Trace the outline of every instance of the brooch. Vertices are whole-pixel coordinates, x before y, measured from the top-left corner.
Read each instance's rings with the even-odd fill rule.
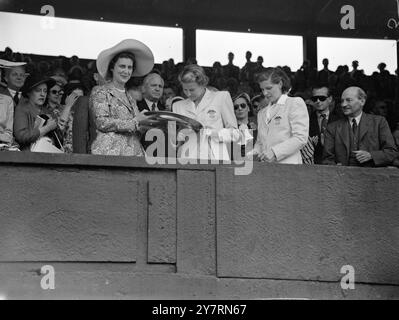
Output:
[[[275,123],[275,125],[280,125],[281,119],[283,119],[279,116],[274,119]]]

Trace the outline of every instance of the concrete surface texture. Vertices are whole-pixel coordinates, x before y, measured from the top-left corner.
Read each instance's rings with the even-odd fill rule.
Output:
[[[399,170],[391,168],[373,169],[315,166],[271,165],[255,163],[253,171],[249,176],[235,176],[233,166],[225,165],[147,165],[144,159],[79,155],[24,154],[3,152],[0,156],[1,191],[0,222],[0,296],[4,298],[41,299],[80,298],[103,299],[262,299],[293,298],[318,299],[399,299],[399,215]],[[355,290],[341,287],[342,266],[353,266]],[[54,289],[43,289],[44,264],[54,268]]]

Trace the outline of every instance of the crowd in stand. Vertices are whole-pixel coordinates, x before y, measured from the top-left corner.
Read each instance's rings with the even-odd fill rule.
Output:
[[[134,128],[150,126],[150,120],[137,113],[147,110],[153,111],[166,110],[176,112],[181,109],[190,89],[183,76],[196,75],[190,81],[199,85],[198,90],[205,92],[230,92],[237,129],[242,131],[251,130],[252,140],[244,134],[244,138],[240,139],[241,156],[255,155],[261,161],[279,161],[281,148],[273,148],[261,152],[262,139],[272,139],[263,133],[271,127],[260,129],[265,121],[275,125],[284,124],[284,115],[273,118],[273,106],[283,103],[295,105],[295,111],[305,106],[307,111],[306,126],[307,135],[300,145],[301,159],[298,163],[335,164],[359,166],[399,166],[399,83],[398,70],[395,75],[388,72],[384,63],[378,65],[378,71],[369,76],[359,69],[359,61],[353,61],[352,66],[339,66],[335,71],[329,70],[329,60],[323,59],[323,70],[316,70],[309,61],[305,61],[299,70],[293,71],[287,66],[272,68],[265,67],[263,57],[259,56],[256,61],[252,61],[252,54],[248,51],[246,55],[246,64],[241,68],[234,65],[234,53],[227,54],[227,63],[215,62],[212,67],[196,70],[197,61],[192,59],[176,64],[172,58],[144,72],[134,74],[126,80],[126,91],[130,94],[117,97],[119,101],[136,106],[131,112],[136,113]],[[9,47],[0,53],[0,149],[5,150],[35,151],[34,144],[40,136],[49,136],[57,149],[67,153],[101,153],[104,146],[97,135],[105,130],[106,123],[100,122],[104,127],[101,131],[97,105],[102,106],[105,100],[98,99],[102,93],[106,96],[110,91],[101,91],[111,78],[108,60],[105,71],[98,70],[98,61],[82,61],[76,56],[39,59],[35,56],[13,52]],[[344,159],[340,159],[341,147],[350,151],[350,155]],[[33,112],[29,106],[29,102],[42,106]],[[338,140],[344,135],[348,135],[348,146],[343,139],[342,147]],[[365,129],[369,130],[366,143],[362,141]],[[125,155],[140,155],[140,151],[132,151]],[[124,59],[136,61],[127,55],[116,59]],[[44,123],[37,123],[37,116],[48,115],[41,117]],[[246,146],[248,141],[255,142],[255,147]],[[201,71],[206,74],[206,81],[201,80]],[[360,108],[360,117],[352,111]],[[292,127],[286,135],[294,135]],[[141,137],[141,145],[149,145]],[[287,118],[291,119],[293,113],[287,112]],[[114,155],[123,154],[113,149]],[[109,134],[102,139],[111,139]],[[287,126],[294,126],[290,121]],[[295,123],[299,128],[302,123]],[[123,85],[119,91],[124,92]],[[129,127],[126,132],[134,130]]]

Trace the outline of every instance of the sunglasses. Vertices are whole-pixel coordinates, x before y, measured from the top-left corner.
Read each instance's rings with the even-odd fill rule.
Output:
[[[241,104],[235,104],[234,106],[234,110],[238,110],[238,108],[245,109],[247,106],[247,104],[243,103]]]
[[[62,90],[56,91],[58,90],[51,90],[50,92],[55,95],[62,95],[64,92]]]
[[[319,100],[321,102],[323,102],[327,100],[329,98],[326,96],[313,96],[312,98],[311,96],[311,100],[314,102],[317,102]]]

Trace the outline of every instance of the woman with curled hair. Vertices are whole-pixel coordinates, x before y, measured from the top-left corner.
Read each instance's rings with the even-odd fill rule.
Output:
[[[258,135],[254,150],[249,153],[250,156],[255,155],[260,161],[296,164],[302,164],[302,159],[300,149],[306,145],[308,139],[309,123],[309,118],[306,105],[302,98],[288,96],[291,85],[290,80],[283,70],[279,68],[269,68],[258,75],[257,80],[264,96],[269,102],[268,106],[259,111],[258,116]]]
[[[187,65],[183,69],[178,78],[187,99],[174,103],[173,108],[174,112],[196,120],[202,124],[204,128],[200,133],[190,132],[185,136],[186,140],[179,151],[179,157],[184,158],[200,159],[219,160],[230,160],[227,146],[232,142],[238,140],[240,134],[237,128],[237,121],[234,114],[233,103],[229,92],[225,91],[212,92],[207,87],[209,80],[202,67],[195,65]]]
[[[99,55],[96,62],[99,73],[103,78],[110,80],[109,82],[96,88],[92,93],[90,99],[90,104],[95,121],[97,133],[96,137],[91,146],[91,150],[92,154],[109,155],[136,156],[144,156],[144,151],[140,141],[140,126],[144,126],[148,124],[148,119],[144,114],[139,112],[136,102],[126,90],[126,84],[132,76],[143,76],[147,74],[152,70],[154,63],[153,55],[150,49],[138,40],[128,39],[121,42],[109,49],[102,51]]]

